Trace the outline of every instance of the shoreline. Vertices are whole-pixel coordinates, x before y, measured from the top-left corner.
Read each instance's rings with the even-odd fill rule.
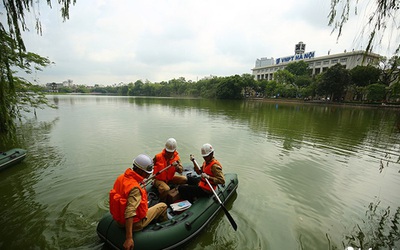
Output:
[[[398,104],[388,104],[384,103],[378,104],[354,103],[348,102],[342,102],[320,101],[322,100],[306,101],[293,99],[269,98],[248,98],[247,100],[266,102],[274,103],[295,104],[321,105],[334,106],[339,106],[367,108],[374,108],[393,109],[400,110],[400,103]]]

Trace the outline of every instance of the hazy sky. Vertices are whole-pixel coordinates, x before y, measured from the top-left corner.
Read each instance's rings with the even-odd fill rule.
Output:
[[[275,58],[293,55],[295,44],[302,40],[306,45],[306,51],[315,51],[315,57],[327,55],[328,51],[332,54],[346,51],[365,49],[368,36],[360,37],[360,33],[366,22],[367,15],[360,13],[346,24],[342,37],[337,40],[337,33],[332,33],[332,27],[328,26],[328,16],[330,9],[330,0],[289,0],[277,1],[255,0],[240,1],[234,0],[148,0],[144,1],[126,0],[100,0],[96,1],[80,0],[70,10],[70,19],[63,23],[60,13],[60,6],[54,0],[52,10],[42,1],[42,5],[35,8],[35,12],[40,14],[43,31],[42,36],[37,35],[33,25],[30,26],[31,31],[24,34],[26,46],[28,50],[49,58],[55,65],[33,75],[42,85],[48,82],[62,82],[70,78],[76,84],[92,85],[96,84],[105,85],[134,82],[140,80],[154,82],[166,81],[181,77],[195,81],[207,76],[228,76],[238,74],[250,73],[255,64],[256,59],[262,57]],[[374,51],[385,56],[389,49],[385,43]],[[28,14],[28,21],[34,19]]]

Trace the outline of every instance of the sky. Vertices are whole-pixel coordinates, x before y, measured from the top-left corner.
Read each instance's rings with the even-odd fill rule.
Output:
[[[276,58],[294,55],[295,44],[301,41],[306,44],[306,52],[315,51],[315,57],[347,51],[365,49],[367,44],[367,36],[360,34],[367,21],[367,13],[363,12],[353,15],[345,26],[342,36],[338,39],[337,35],[328,24],[328,17],[330,9],[330,0],[289,0],[277,1],[255,0],[240,1],[236,0],[153,0],[140,1],[134,0],[101,0],[91,1],[77,0],[76,4],[70,8],[70,19],[63,22],[57,1],[53,1],[53,5],[51,9],[42,0],[39,6],[35,6],[27,19],[30,31],[23,34],[27,50],[49,58],[54,64],[27,77],[30,82],[34,80],[40,84],[72,80],[74,84],[93,85],[98,84],[103,86],[123,83],[125,84],[139,80],[157,82],[183,77],[187,80],[196,81],[209,76],[225,76],[251,74],[257,58]],[[35,33],[33,13],[38,14],[42,25],[42,36]],[[386,56],[390,50],[387,43],[383,42],[373,52]]]

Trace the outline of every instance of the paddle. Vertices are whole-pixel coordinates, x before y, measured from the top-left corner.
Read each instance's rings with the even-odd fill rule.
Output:
[[[175,161],[169,165],[155,174],[144,182],[144,187],[157,176],[168,169],[172,166],[176,166],[179,164],[177,163],[179,162]]]
[[[237,230],[237,225],[233,218],[230,214],[229,212],[223,204],[221,200],[220,199],[212,186],[207,178],[204,178],[207,183],[212,191],[214,195],[218,201],[225,214],[230,222],[232,226],[235,231]],[[195,164],[200,170],[201,171],[197,162],[194,158],[193,161]]]

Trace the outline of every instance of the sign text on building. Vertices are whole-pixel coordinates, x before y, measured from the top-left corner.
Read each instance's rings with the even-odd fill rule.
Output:
[[[309,59],[314,58],[315,54],[315,51],[311,51],[313,52],[307,52],[303,54],[297,54],[292,56],[277,58],[276,60],[276,64],[285,63],[297,60]]]

